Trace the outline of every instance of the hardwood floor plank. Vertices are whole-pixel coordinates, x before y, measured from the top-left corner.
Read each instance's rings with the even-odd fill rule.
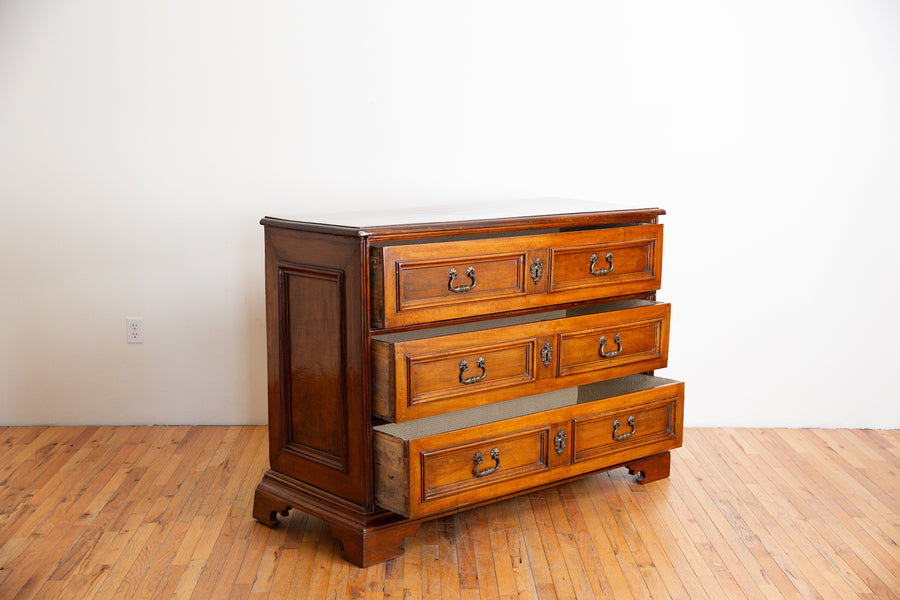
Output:
[[[438,524],[435,520],[423,524],[420,530],[421,546],[422,588],[421,593],[423,600],[441,600],[441,573]]]
[[[313,575],[316,570],[316,560],[323,538],[329,535],[324,524],[319,518],[307,517],[301,534],[299,530],[294,542],[283,546],[284,552],[296,550],[299,554],[295,560],[292,556],[282,556],[278,563],[287,561],[291,563],[292,569],[288,583],[289,590],[308,590],[312,593]],[[281,597],[277,594],[270,592],[270,597],[275,598]],[[327,545],[325,549],[330,550],[331,546]]]
[[[717,502],[717,492],[715,478],[706,473],[702,464],[694,456],[689,447],[684,447],[679,464],[680,483],[684,483],[679,489],[680,496],[688,505],[706,534],[729,565],[730,572],[750,600],[778,597],[776,589],[741,535],[728,521]],[[690,477],[682,468],[694,473],[695,477]]]
[[[495,598],[500,597],[499,584],[494,562],[488,525],[486,507],[480,507],[463,513],[468,525],[468,531],[472,541],[472,546],[474,554],[477,586],[482,597]]]
[[[727,546],[717,532],[713,533],[711,538],[707,536],[708,527],[701,527],[700,521],[706,518],[704,510],[697,514],[693,513],[690,506],[684,501],[683,496],[689,496],[689,491],[682,491],[684,477],[695,477],[688,468],[680,466],[682,462],[679,454],[679,461],[673,461],[672,469],[677,475],[677,480],[671,477],[669,493],[665,500],[675,517],[672,523],[678,523],[685,531],[693,549],[700,558],[700,562],[695,564],[695,573],[711,572],[715,581],[723,593],[723,598],[736,599],[744,599],[748,597],[731,571],[730,565],[737,561],[733,554],[729,552]],[[714,589],[713,580],[703,577],[702,579],[710,589]]]
[[[239,464],[233,479],[243,482],[230,499],[226,492],[219,502],[231,505],[227,524],[230,540],[221,538],[217,542],[213,555],[222,557],[220,567],[213,569],[210,565],[206,565],[204,571],[212,571],[210,575],[204,573],[206,582],[214,582],[214,586],[208,593],[208,598],[220,598],[228,596],[230,588],[234,585],[244,559],[248,553],[253,530],[261,526],[252,519],[252,506],[244,500],[253,494],[254,484],[261,476],[267,456],[267,445],[261,430],[247,426],[251,436],[239,455]]]
[[[364,598],[365,594],[367,569],[362,569],[350,564],[349,568],[346,588],[344,592],[345,597],[349,600],[360,600]]]
[[[855,444],[855,439],[846,432],[838,431],[812,430],[808,436],[833,468],[822,474],[839,489],[845,499],[853,504],[862,514],[854,518],[860,527],[867,530],[880,545],[888,558],[884,562],[889,569],[896,570],[899,565],[893,551],[900,540],[900,525],[895,517],[900,514],[900,498],[886,492],[884,484],[890,480],[883,477],[873,477],[875,473],[890,471],[890,464],[874,451],[863,451],[866,447],[861,444]],[[864,469],[857,465],[867,465]]]
[[[617,559],[617,552],[613,547],[608,533],[609,529],[615,526],[611,519],[604,520],[598,512],[594,503],[594,496],[603,496],[598,487],[598,482],[607,485],[611,485],[608,479],[604,479],[599,476],[593,476],[571,484],[587,533],[590,538],[599,562],[594,563],[595,577],[602,577],[602,581],[598,581],[595,587],[599,587],[606,596],[618,599],[630,599],[634,597],[629,586],[624,573]]]
[[[636,599],[651,598],[651,592],[643,576],[626,538],[623,526],[621,508],[615,489],[615,485],[608,472],[594,476],[590,477],[585,480],[593,504],[602,523],[601,527],[605,531],[609,546],[628,590],[627,595]],[[627,592],[623,591],[616,591],[616,597]]]
[[[519,519],[519,524],[522,530],[525,547],[532,570],[532,577],[538,599],[554,599],[558,597],[553,584],[551,573],[543,543],[536,525],[531,503],[528,496],[521,496],[514,499]]]
[[[34,537],[54,524],[54,514],[71,491],[83,483],[83,473],[73,473],[71,468],[63,470],[59,460],[61,456],[67,463],[73,456],[72,445],[85,442],[82,428],[47,428],[21,451],[28,459],[14,462],[19,465],[8,477],[3,487],[4,493],[0,493],[13,508],[8,509],[6,522],[0,526],[0,554],[4,553],[2,541],[21,537],[22,532]],[[41,458],[55,457],[53,461],[48,460],[46,465]],[[143,437],[147,432],[140,432]]]
[[[577,598],[596,598],[588,576],[569,519],[579,517],[576,505],[573,515],[568,514],[560,498],[558,488],[548,488],[543,493],[550,519],[565,567],[568,580],[571,584]]]
[[[769,451],[768,446],[764,446],[755,438],[760,432],[747,433],[746,439],[751,443],[759,444],[757,480],[769,496],[770,501],[777,506],[782,519],[790,523],[791,528],[804,535],[817,552],[853,591],[853,595],[861,595],[871,592],[865,583],[845,561],[832,544],[832,540],[841,538],[831,528],[830,524],[821,519],[810,507],[801,495],[800,488],[796,486],[791,471],[780,462],[777,454]],[[824,572],[828,569],[819,569]]]
[[[437,521],[439,530],[438,543],[440,570],[440,579],[441,599],[459,598],[459,570],[456,543],[456,523],[453,517],[445,517]],[[402,570],[403,561],[401,556],[388,561],[388,569],[389,573],[386,577],[387,582],[392,579],[390,572]],[[386,585],[385,590],[385,599],[397,597],[394,591]]]
[[[843,598],[851,597],[855,594],[842,578],[834,574],[831,566],[818,551],[815,545],[793,523],[794,519],[772,500],[771,495],[776,492],[767,482],[765,476],[754,461],[742,459],[741,453],[744,447],[733,442],[733,436],[726,436],[710,431],[712,442],[705,449],[723,477],[729,481],[740,504],[753,515],[756,521],[752,527],[764,534],[764,542],[787,577],[791,578],[804,597]]]
[[[252,520],[253,492],[269,461],[266,427],[0,427],[0,598],[80,600],[180,598],[268,599],[301,597],[391,599],[671,598],[697,600],[745,598],[900,599],[900,431],[829,430],[690,429],[685,434],[685,447],[673,453],[671,477],[642,487],[622,470],[591,476],[563,485],[425,523],[400,556],[361,570],[340,559],[340,546],[321,521],[295,510],[275,529]]]
[[[497,504],[500,514],[499,518],[503,526],[502,530],[506,540],[509,561],[511,566],[515,587],[516,597],[522,600],[535,600],[537,596],[530,561],[519,521],[518,509],[514,500],[507,500]]]
[[[331,539],[331,566],[327,588],[329,596],[336,600],[342,600],[346,598],[347,589],[349,577],[349,563],[343,560],[340,553],[340,544],[337,540]],[[388,581],[392,581],[391,570],[391,564],[396,565],[398,561],[396,558],[385,562],[384,582],[386,587]],[[385,592],[384,598],[393,598],[397,599],[402,598],[402,591],[398,591],[396,595],[390,596]]]
[[[383,562],[366,568],[365,596],[365,600],[381,600],[385,597],[384,590],[384,584],[387,565]],[[326,597],[327,592],[327,588],[322,588],[319,590],[312,588],[310,590],[310,597]]]
[[[14,466],[20,463],[28,457],[28,448],[32,445],[37,437],[44,433],[51,428],[44,426],[18,426],[16,427],[4,427],[0,439],[0,445],[4,450],[0,455],[0,485],[6,485],[8,474],[12,471]]]
[[[458,588],[462,594],[466,590],[478,590],[479,585],[472,537],[470,533],[469,517],[463,513],[452,516],[456,538]],[[407,560],[407,552],[405,548],[403,558],[404,570],[415,562]]]
[[[403,597],[412,600],[417,600],[421,599],[422,591],[422,568],[421,529],[416,536],[406,538],[404,545],[404,550],[403,559],[404,563],[403,580]]]
[[[839,487],[831,488],[835,481],[822,474],[817,466],[802,458],[799,453],[795,452],[787,455],[791,461],[802,465],[803,471],[796,476],[813,488],[829,489],[829,495],[820,497],[811,496],[810,501],[816,510],[843,529],[842,543],[847,548],[841,550],[844,554],[856,556],[856,561],[864,563],[864,567],[856,571],[861,574],[866,573],[865,581],[873,592],[892,599],[900,598],[900,586],[896,573],[891,570],[898,564],[897,559],[884,551],[865,530],[856,525],[852,515],[860,516],[858,508],[845,498]],[[788,430],[779,430],[775,432],[780,447],[785,450],[791,447],[789,440],[797,437]]]
[[[681,600],[691,600],[705,596],[698,582],[694,594],[689,594],[681,578],[693,576],[692,570],[683,563],[683,556],[678,552],[673,552],[672,558],[664,549],[658,532],[666,532],[665,526],[655,517],[652,503],[646,497],[645,486],[639,485],[629,476],[621,475],[622,484],[616,487],[620,498],[634,526],[635,542],[631,547],[640,544],[645,550],[645,556],[649,566],[653,567],[655,573],[671,598]],[[681,572],[673,565],[673,559],[677,561],[682,558],[682,565],[688,568]],[[663,481],[659,486],[666,486],[669,482]]]
[[[711,460],[709,456],[710,450],[708,440],[703,439],[694,446],[695,451],[693,455],[709,481],[714,483],[705,487],[715,502],[719,512],[733,530],[738,533],[747,549],[756,561],[765,580],[775,587],[783,598],[802,599],[811,590],[807,582],[795,576],[800,571],[792,559],[786,554],[759,520],[756,513],[747,504],[744,497],[734,488],[740,485],[740,480],[719,460]]]
[[[562,509],[567,516],[573,541],[578,550],[585,578],[594,596],[599,599],[606,599],[614,597],[609,584],[599,555],[593,543],[587,522],[579,504],[577,494],[584,489],[578,487],[574,484],[568,484],[559,487],[557,491]]]
[[[652,598],[671,598],[671,591],[667,586],[660,571],[660,567],[671,572],[670,566],[664,563],[660,564],[654,560],[647,542],[653,532],[641,532],[640,523],[635,520],[641,518],[640,513],[633,504],[628,503],[629,497],[627,493],[630,485],[637,485],[624,469],[608,474],[613,485],[611,489],[612,496],[607,496],[612,500],[616,517],[621,531],[645,585]],[[679,594],[683,591],[678,579],[674,578],[669,583]]]
[[[383,597],[387,600],[402,600],[403,596],[402,581],[403,583],[403,567],[404,561],[401,555],[390,559],[385,562]],[[458,575],[453,565],[445,563],[442,575],[446,574],[446,579],[458,582]],[[348,565],[345,561],[341,560],[341,569],[346,570]],[[448,589],[447,585],[442,585],[442,592],[446,593]],[[330,583],[329,588],[334,589],[337,587]],[[446,580],[442,579],[442,583]]]
[[[541,491],[530,495],[531,516],[537,533],[541,540],[549,571],[550,579],[549,583],[553,586],[556,596],[560,600],[577,597],[566,564],[547,503],[546,491]]]
[[[698,600],[724,597],[724,592],[709,567],[703,559],[688,535],[676,518],[667,501],[672,494],[669,489],[670,484],[666,482],[656,486],[643,486],[635,495],[640,499],[649,527],[653,528],[662,550],[675,569],[683,586],[691,600]]]
[[[858,593],[884,593],[883,598],[896,598],[895,592],[891,591],[870,567],[871,555],[863,548],[862,556],[854,550],[852,546],[847,544],[847,531],[840,519],[835,519],[823,501],[830,502],[827,495],[832,490],[817,495],[816,490],[810,486],[802,471],[810,467],[804,460],[799,458],[799,453],[792,450],[774,430],[759,430],[752,433],[760,445],[764,445],[768,450],[763,456],[775,469],[779,476],[781,493],[787,495],[792,495],[796,492],[797,499],[794,504],[811,524],[815,531],[823,537],[829,547],[826,551],[836,554],[840,561],[849,567],[850,572],[845,574],[849,581],[861,582],[862,590]]]
[[[85,435],[98,429],[66,428],[71,438],[61,438],[59,445],[70,459],[60,465],[53,477],[44,478],[46,488],[53,490],[25,523],[23,529],[30,532],[31,542],[21,550],[18,558],[23,573],[34,572],[29,563],[37,562],[41,571],[39,576],[31,577],[17,595],[24,599],[34,597],[59,568],[60,564],[73,548],[78,552],[84,549],[76,544],[85,529],[84,520],[80,518],[93,497],[84,495],[84,491],[91,490],[96,494],[96,489],[103,485],[102,471],[103,463],[89,464],[83,460],[91,453],[90,439]],[[81,557],[73,557],[62,565],[63,571],[68,572],[80,561]],[[15,585],[13,576],[9,582]]]
[[[123,597],[137,598],[142,597],[152,597],[159,577],[166,572],[170,559],[173,558],[179,536],[187,530],[187,524],[177,522],[172,514],[160,512],[152,518],[138,508],[138,514],[145,514],[144,523],[158,523],[153,533],[120,586]],[[146,489],[143,501],[132,505],[140,507],[158,505],[162,507],[172,499],[161,497],[154,490],[168,475],[164,467],[158,472],[147,469],[142,480],[153,484],[146,488],[136,486],[132,491],[137,497],[141,491]],[[161,431],[157,447],[159,463],[166,466],[171,463],[170,456],[176,442],[187,433],[188,428],[173,428],[166,431]],[[157,557],[162,552],[162,558]],[[168,540],[173,541],[167,545]]]

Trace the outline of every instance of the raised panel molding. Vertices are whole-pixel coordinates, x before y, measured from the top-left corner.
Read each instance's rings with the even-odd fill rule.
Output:
[[[279,275],[282,354],[286,359],[282,364],[282,396],[291,400],[284,405],[284,423],[283,451],[342,472],[348,473],[347,391],[344,376],[346,370],[344,274],[342,270],[302,265],[279,265]]]

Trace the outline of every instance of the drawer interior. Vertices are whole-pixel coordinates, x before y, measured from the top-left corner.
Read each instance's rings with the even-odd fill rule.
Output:
[[[433,328],[372,336],[372,339],[389,343],[395,343],[456,334],[473,332],[509,326],[526,324],[569,317],[590,315],[630,309],[640,307],[660,305],[665,303],[639,299],[585,306],[564,310],[554,310],[532,314]]]
[[[651,389],[677,383],[677,381],[660,377],[639,374],[515,399],[400,423],[392,423],[375,426],[374,430],[401,440],[407,441],[531,414],[553,409],[606,399],[622,395]]]

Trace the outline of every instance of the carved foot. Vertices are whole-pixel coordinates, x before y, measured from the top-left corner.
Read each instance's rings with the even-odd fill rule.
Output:
[[[253,517],[261,523],[270,527],[276,526],[279,521],[278,516],[287,517],[292,507],[288,505],[282,500],[266,492],[257,489],[254,498]]]
[[[670,472],[671,457],[669,451],[628,462],[626,466],[630,475],[637,475],[636,482],[644,484],[668,477]]]
[[[376,529],[368,529],[363,531],[346,529],[336,525],[328,524],[329,529],[333,536],[341,542],[343,547],[342,558],[360,567],[366,567],[389,559],[401,553],[404,539],[415,535],[422,523],[412,522]]]

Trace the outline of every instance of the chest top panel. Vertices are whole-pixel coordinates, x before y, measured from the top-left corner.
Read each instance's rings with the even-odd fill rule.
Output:
[[[590,227],[628,223],[654,223],[665,211],[655,207],[619,205],[580,200],[556,198],[509,201],[497,201],[446,206],[428,206],[392,209],[378,209],[348,212],[319,213],[311,212],[300,215],[286,215],[264,218],[262,222],[265,226],[324,232],[340,235],[367,237],[373,242],[434,237],[447,235],[497,233],[560,227]]]

